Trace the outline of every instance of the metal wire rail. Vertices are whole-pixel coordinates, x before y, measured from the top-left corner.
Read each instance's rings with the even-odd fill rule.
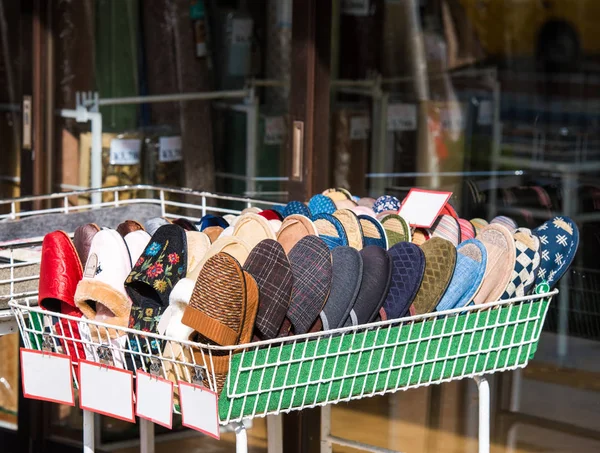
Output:
[[[247,450],[242,420],[332,404],[470,377],[477,380],[480,390],[480,452],[489,452],[489,388],[483,375],[525,367],[535,352],[550,300],[558,291],[550,293],[358,326],[228,347],[174,340],[168,337],[55,313],[50,313],[31,305],[27,299],[13,300],[9,304],[16,318],[25,346],[35,349],[66,353],[77,358],[137,371],[141,370],[173,381],[177,395],[180,381],[201,384],[215,391],[227,375],[219,400],[219,416],[221,425],[234,424],[238,438],[238,452]],[[335,438],[328,435],[324,439],[325,445],[335,443]],[[109,329],[116,331],[119,339],[111,340]],[[77,375],[73,368],[74,385],[78,388]],[[174,411],[180,410],[176,402]],[[324,426],[330,426],[327,418]]]

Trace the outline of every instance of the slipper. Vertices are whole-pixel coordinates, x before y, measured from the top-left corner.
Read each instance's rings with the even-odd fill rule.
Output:
[[[284,217],[285,219],[285,205],[273,205],[271,208],[271,210],[275,211],[280,214],[282,221]]]
[[[206,228],[201,232],[206,235],[211,243],[217,240],[220,236],[224,230],[225,229],[219,226],[211,226]]]
[[[118,225],[116,230],[120,235],[124,237],[131,232],[133,232],[139,230],[145,230],[143,226],[138,222],[134,220],[127,220]]]
[[[440,215],[436,220],[429,230],[430,237],[439,237],[448,240],[455,246],[459,245],[461,232],[458,221],[453,217],[449,215]]]
[[[268,221],[274,233],[277,234],[279,231],[281,227],[283,222],[281,220],[276,219],[268,220]]]
[[[483,281],[487,264],[487,252],[485,247],[479,240],[471,239],[460,244],[457,248],[457,255],[454,273],[447,290],[436,307],[436,311],[441,311],[461,307],[468,305],[479,289]]]
[[[386,211],[392,211],[397,214],[401,206],[400,200],[393,196],[385,195],[378,198],[373,205],[372,210],[377,214]]]
[[[371,245],[375,245],[387,250],[388,248],[388,243],[385,231],[381,223],[375,218],[369,215],[358,215],[358,219],[360,224],[363,235],[363,247]]]
[[[363,206],[373,210],[373,207],[376,201],[374,198],[368,197],[363,197],[358,200],[357,204],[362,207]]]
[[[136,230],[127,234],[124,238],[125,242],[127,246],[132,265],[136,263],[139,258],[150,241],[151,237],[145,230]]]
[[[42,249],[40,269],[38,303],[41,308],[48,311],[77,317],[81,317],[82,313],[76,305],[74,298],[77,286],[82,277],[82,266],[74,244],[66,233],[62,231],[55,231],[45,235],[42,244]],[[61,318],[55,327],[57,333],[79,341],[81,338],[77,322]],[[78,359],[85,359],[86,355],[82,343],[77,341],[73,342],[61,339],[60,342],[67,355],[71,357],[74,363],[78,363]]]
[[[348,191],[344,189],[336,188],[331,188],[322,192],[322,195],[329,197],[332,201],[348,200],[352,198],[351,194]]]
[[[229,223],[222,217],[211,214],[205,214],[196,224],[196,229],[201,232],[205,229],[212,226],[218,226],[224,229],[228,227]]]
[[[317,194],[312,197],[309,201],[308,207],[312,215],[316,215],[322,213],[333,214],[337,210],[336,205],[332,199],[326,196],[321,194]]]
[[[330,250],[331,250],[339,246],[348,246],[348,238],[345,230],[341,222],[335,217],[333,215],[322,213],[313,217],[312,220],[318,232],[318,236],[326,243]]]
[[[282,246],[276,241],[268,239],[262,241],[253,249],[245,263],[244,268],[255,280],[259,290],[260,298],[254,331],[259,340],[266,340],[276,338],[290,305],[293,282],[293,276],[290,263]]]
[[[510,281],[500,299],[504,300],[516,297],[523,297],[531,287],[535,278],[535,273],[540,262],[540,256],[539,252],[540,244],[539,239],[526,229],[518,229],[513,235],[516,252],[516,258]]]
[[[448,215],[456,219],[460,218],[459,217],[456,212],[452,205],[448,202],[441,208],[440,215]]]
[[[480,289],[472,301],[476,304],[480,304],[497,301],[502,295],[508,284],[511,278],[512,272],[515,266],[516,252],[515,243],[511,233],[505,226],[498,224],[490,224],[481,230],[477,237],[486,247],[487,255],[487,263],[485,275]]]
[[[579,243],[579,232],[577,227],[573,220],[565,216],[560,217],[556,217],[546,222],[532,231],[540,239],[541,253],[541,260],[535,283],[536,286],[545,281],[552,288],[564,274],[573,261],[575,257]]]
[[[348,238],[348,245],[360,251],[363,247],[363,233],[361,225],[357,216],[350,209],[339,209],[332,215],[340,221],[345,231]]]
[[[334,202],[337,211],[338,210],[344,209],[353,210],[351,209],[357,206],[357,205],[355,201],[347,199],[343,199],[345,200],[339,200]]]
[[[506,216],[496,216],[495,218],[491,220],[490,224],[499,224],[504,226],[512,233],[514,233],[518,227],[517,223],[512,219]]]
[[[311,217],[311,213],[308,207],[303,203],[299,201],[290,201],[286,206],[284,212],[284,218],[291,215],[296,214],[303,215],[310,218]]]
[[[239,218],[240,217],[239,215],[227,214],[223,216],[223,220],[225,220],[228,224],[229,226],[233,227]],[[225,230],[225,227],[221,227],[224,228]],[[220,225],[215,225],[218,226]]]
[[[187,277],[195,281],[198,277],[201,270],[205,263],[213,256],[219,253],[223,252],[233,257],[243,266],[251,251],[249,246],[241,239],[237,237],[232,236],[230,237],[221,237],[210,246],[204,256],[195,267],[188,269]]]
[[[183,218],[179,218],[175,220],[171,223],[178,225],[186,231],[198,231],[197,227],[189,219]]]
[[[357,216],[364,215],[377,219],[376,215],[372,209],[364,206],[356,206],[352,208],[351,209]]]
[[[234,232],[235,226],[230,226],[226,228],[220,233],[219,238],[226,237],[232,237]]]
[[[460,218],[458,221],[460,228],[460,241],[461,243],[470,239],[474,239],[476,234],[475,229],[472,223],[465,219]]]
[[[205,256],[212,244],[210,239],[205,229],[205,232],[193,231],[186,231],[187,249],[187,264],[186,268],[188,273],[202,262]],[[214,227],[208,227],[211,228],[216,228]]]
[[[81,263],[86,263],[89,255],[89,250],[91,246],[92,240],[96,233],[100,231],[100,227],[95,224],[91,223],[84,225],[80,226],[76,229],[74,233],[73,242]]]
[[[268,221],[265,218],[253,213],[248,213],[241,216],[234,227],[233,236],[240,238],[246,243],[251,250],[261,241],[265,239],[276,239],[276,235]]]
[[[193,340],[205,344],[229,346],[250,342],[258,305],[258,287],[252,276],[243,270],[236,259],[225,253],[218,253],[209,259],[203,268],[195,284],[190,301],[184,312],[182,323],[193,329]],[[216,392],[220,393],[225,383],[229,367],[229,352],[213,351],[211,358],[200,350],[194,350],[195,362],[207,368],[210,375],[215,374],[216,382]],[[204,385],[208,386],[210,378],[206,377]]]
[[[411,242],[419,246],[420,246],[427,242],[431,237],[429,231],[425,229],[421,228],[415,228],[415,229],[412,233],[412,238]]]
[[[308,332],[321,312],[330,292],[332,276],[332,258],[328,247],[324,241],[318,237],[310,235],[303,238],[293,247],[288,256],[293,276],[293,283],[290,306],[287,312],[287,316],[293,328],[294,334],[303,334]]]
[[[348,317],[360,290],[363,272],[363,263],[361,255],[356,249],[346,246],[335,247],[331,252],[332,258],[332,274],[331,289],[324,307],[320,314],[322,326],[322,330],[328,330],[343,327]]]
[[[400,242],[389,249],[388,252],[392,261],[392,273],[389,291],[382,308],[382,320],[403,318],[407,314],[410,306],[421,284],[425,268],[425,257],[423,251],[417,246],[409,242]]]
[[[475,230],[476,234],[476,238],[480,231],[480,230],[487,226],[489,223],[484,219],[479,218],[475,218],[470,220],[470,222],[473,226]]]
[[[172,223],[168,220],[162,217],[158,217],[147,220],[144,225],[146,231],[152,236],[158,229],[161,226],[170,224]]]
[[[379,219],[385,231],[388,243],[388,248],[400,242],[411,242],[412,239],[411,230],[407,222],[399,214],[388,214]]]
[[[307,217],[296,213],[285,218],[277,234],[277,240],[282,246],[286,254],[288,254],[298,241],[304,237],[310,235],[319,235],[315,224]]]
[[[448,287],[454,273],[457,252],[453,244],[446,240],[441,238],[436,237],[430,239],[420,246],[425,256],[425,268],[422,281],[413,302],[414,307],[417,314],[424,314],[432,312],[438,304]]]
[[[268,220],[274,220],[283,221],[283,216],[278,212],[274,210],[270,209],[271,210],[263,210],[257,214],[261,216]]]
[[[376,246],[370,246],[364,248],[359,252],[363,261],[363,272],[360,290],[352,307],[344,326],[359,325],[371,322],[375,319],[387,297],[390,286],[392,271],[392,261],[386,250]]]
[[[259,214],[263,210],[259,208],[254,206],[252,206],[250,207],[246,208],[245,209],[241,211],[241,215],[243,215],[249,213]]]

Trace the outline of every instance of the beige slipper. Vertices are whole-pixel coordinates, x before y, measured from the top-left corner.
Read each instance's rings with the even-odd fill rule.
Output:
[[[285,218],[277,235],[277,240],[282,246],[287,255],[294,246],[299,240],[306,236],[311,235],[319,236],[316,226],[308,217],[298,214],[294,214]]]
[[[253,213],[241,215],[234,228],[233,235],[243,240],[251,249],[260,242],[265,239],[271,239],[276,240],[276,235],[268,221],[263,217]]]

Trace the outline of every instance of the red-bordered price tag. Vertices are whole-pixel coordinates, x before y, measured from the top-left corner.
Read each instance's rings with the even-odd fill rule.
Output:
[[[218,412],[218,395],[214,392],[204,387],[179,381],[179,389],[182,419],[182,425],[201,432],[216,439],[220,439],[220,432]]]
[[[27,398],[58,403],[73,406],[75,405],[72,372],[72,362],[70,357],[65,355],[54,353],[28,349],[24,348],[20,348],[21,371],[23,395]]]
[[[152,422],[171,429],[172,427],[173,401],[173,382],[150,374],[138,369],[136,375],[136,415]]]

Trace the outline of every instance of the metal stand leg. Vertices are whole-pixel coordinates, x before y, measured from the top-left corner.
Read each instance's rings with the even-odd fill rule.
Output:
[[[474,379],[478,386],[479,398],[479,453],[489,453],[490,449],[490,392],[489,383],[484,376],[475,376]]]
[[[330,436],[331,434],[331,405],[327,405],[321,408],[321,446],[320,453],[332,453],[332,444]]]
[[[509,410],[513,413],[519,412],[520,406],[520,400],[522,381],[522,369],[516,369],[513,374],[513,378],[511,387],[510,404]],[[508,431],[507,442],[507,453],[513,453],[516,451],[516,447],[518,436],[519,423],[514,422],[510,427]]]
[[[94,453],[95,449],[95,438],[94,419],[95,413],[85,410],[83,412],[83,446],[84,444],[83,453]]]
[[[267,416],[267,426],[268,448],[268,453],[283,453],[282,438],[283,434],[282,415],[273,415],[271,416]]]
[[[154,424],[147,420],[140,418],[140,425],[139,423],[140,431],[140,449],[141,453],[154,453],[155,449],[154,440]]]
[[[243,423],[233,423],[234,430],[236,434],[236,453],[248,453],[247,432]]]

